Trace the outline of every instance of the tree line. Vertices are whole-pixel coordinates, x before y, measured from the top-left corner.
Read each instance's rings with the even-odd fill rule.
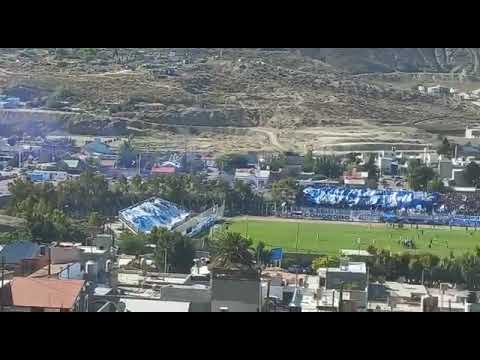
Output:
[[[396,281],[400,278],[404,278],[407,283],[419,284],[423,282],[427,285],[438,287],[442,282],[465,285],[470,290],[476,290],[480,289],[480,247],[476,247],[475,251],[470,251],[458,256],[454,256],[453,251],[449,256],[441,258],[433,254],[429,253],[416,254],[411,252],[393,253],[385,249],[378,249],[371,245],[367,250],[372,255],[367,261],[371,281]],[[340,261],[340,256],[322,256],[313,260],[312,264],[312,268],[316,270],[323,267],[335,267],[339,265]]]
[[[103,176],[88,171],[81,174],[78,178],[65,181],[55,186],[50,183],[34,183],[28,180],[17,179],[8,187],[13,197],[8,209],[8,214],[26,219],[31,238],[40,241],[67,240],[72,238],[79,239],[86,236],[88,218],[94,213],[104,220],[117,216],[120,210],[152,197],[160,197],[180,205],[190,210],[201,212],[217,204],[225,204],[227,215],[247,214],[258,215],[265,213],[269,200],[253,192],[250,186],[242,182],[236,182],[232,185],[222,180],[209,181],[201,175],[171,175],[154,177],[146,179],[137,176],[130,181],[123,177],[110,184]]]

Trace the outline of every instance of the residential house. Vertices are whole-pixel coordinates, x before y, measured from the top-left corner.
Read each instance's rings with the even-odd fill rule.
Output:
[[[427,90],[427,94],[433,96],[447,96],[451,94],[451,88],[447,87],[442,87],[444,86],[436,85],[438,86],[428,87]]]
[[[69,174],[73,174],[78,175],[82,173],[82,172],[86,170],[87,166],[85,162],[79,159],[70,159],[68,160],[62,160],[58,163],[58,167],[63,170],[64,170]]]
[[[248,184],[254,185],[258,189],[262,189],[266,187],[269,183],[270,177],[270,170],[263,170],[252,168],[246,168],[244,169],[240,168],[235,170],[235,174],[234,178],[235,180],[244,182]]]
[[[115,153],[108,144],[104,143],[100,138],[95,138],[93,141],[88,143],[84,145],[83,149],[84,153],[85,153],[91,157],[95,157],[110,156],[115,155]]]
[[[343,175],[343,179],[345,184],[348,185],[356,185],[365,186],[367,183],[368,176],[368,172],[363,172],[359,171],[358,172],[356,168],[354,168],[350,171],[345,171]]]
[[[39,256],[41,252],[41,246],[36,243],[29,241],[18,241],[5,245],[0,252],[0,259],[3,259],[5,264],[7,268],[17,269],[22,266],[22,261],[26,259],[31,259],[35,258]]]
[[[177,167],[169,165],[162,165],[156,164],[152,167],[151,171],[151,175],[155,176],[158,175],[168,175],[175,174],[177,171]]]
[[[51,278],[33,278],[15,277],[1,290],[2,302],[5,311],[16,312],[82,312],[86,310],[87,299],[84,295],[86,290],[84,280],[62,280]]]

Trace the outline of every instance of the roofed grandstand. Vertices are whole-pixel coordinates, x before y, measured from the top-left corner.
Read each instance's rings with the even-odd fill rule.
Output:
[[[150,233],[155,227],[159,228],[163,228],[170,231],[178,231],[186,235],[192,236],[213,225],[223,214],[224,207],[214,207],[200,214],[195,214],[173,203],[163,199],[157,198],[151,198],[139,204],[134,205],[119,212],[119,218],[129,229],[136,233]]]
[[[304,206],[291,208],[289,213],[281,215],[296,217],[307,217],[325,220],[344,221],[381,222],[440,225],[474,227],[480,227],[480,193],[476,192],[470,193],[460,193],[452,192],[444,194],[423,192],[416,192],[404,190],[396,191],[390,189],[380,190],[375,190],[364,188],[357,188],[329,186],[308,187],[303,190],[304,200]]]

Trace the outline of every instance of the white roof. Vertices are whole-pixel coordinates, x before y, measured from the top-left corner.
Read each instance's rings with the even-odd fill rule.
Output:
[[[77,247],[86,253],[98,254],[102,254],[106,253],[106,250],[101,250],[94,246],[79,246]]]
[[[155,300],[133,299],[129,299],[121,298],[120,301],[126,304],[126,311],[131,312],[189,312],[190,306],[190,302],[163,301]]]
[[[349,262],[345,267],[339,266],[341,267],[331,268],[319,268],[318,270],[318,274],[321,275],[325,275],[326,272],[340,272],[361,273],[366,273],[366,264],[363,262]]]
[[[384,284],[390,292],[392,296],[396,296],[406,298],[411,298],[413,294],[419,296],[423,295],[427,295],[427,290],[425,286],[421,285],[416,285],[404,283],[394,282],[385,282]]]
[[[235,171],[235,177],[253,176],[254,175],[254,171],[251,169],[237,168]]]
[[[364,250],[346,249],[342,249],[341,252],[343,255],[350,256],[373,256],[368,251]]]
[[[260,170],[256,172],[256,176],[260,178],[269,178],[270,176],[270,170]]]

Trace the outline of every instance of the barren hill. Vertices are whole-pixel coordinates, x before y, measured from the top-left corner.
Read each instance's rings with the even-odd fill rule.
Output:
[[[20,96],[31,108],[61,111],[62,115],[53,113],[47,122],[43,113],[37,130],[58,128],[76,134],[108,134],[132,132],[143,137],[144,144],[153,136],[165,137],[168,133],[174,147],[176,137],[190,137],[191,146],[204,150],[265,149],[302,149],[306,147],[353,142],[385,143],[400,142],[422,145],[434,141],[437,133],[460,133],[467,123],[474,123],[479,119],[480,107],[448,99],[438,99],[422,95],[411,89],[418,83],[431,84],[444,83],[467,88],[480,88],[480,83],[475,76],[478,71],[478,49],[313,49],[122,49],[0,49],[0,90],[6,94]],[[13,121],[12,112],[4,111],[0,115],[0,131],[5,133],[29,130],[25,123]],[[29,119],[35,122],[37,110],[33,110]]]

